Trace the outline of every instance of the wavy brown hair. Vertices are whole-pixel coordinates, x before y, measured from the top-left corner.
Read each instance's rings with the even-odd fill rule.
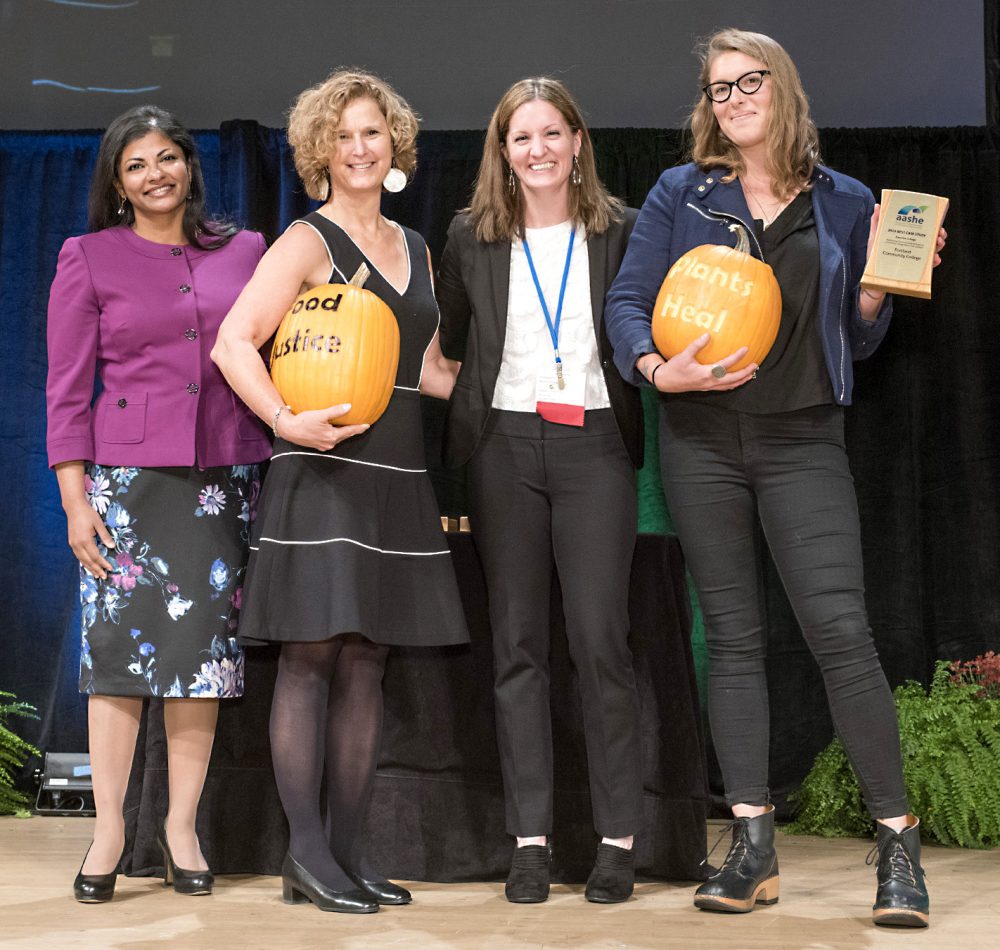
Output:
[[[332,73],[322,82],[302,92],[296,100],[289,114],[288,140],[293,150],[296,169],[310,197],[323,201],[329,196],[328,164],[336,143],[335,137],[344,108],[356,99],[369,98],[376,103],[384,116],[389,130],[395,164],[410,178],[416,166],[416,140],[420,119],[405,100],[385,81],[374,74],[354,69],[342,69]]]
[[[504,94],[493,112],[485,137],[483,153],[471,203],[468,209],[476,238],[484,242],[508,242],[524,237],[524,206],[521,186],[515,176],[516,186],[512,194],[509,185],[510,166],[503,152],[513,113],[523,104],[535,100],[546,101],[559,112],[573,133],[581,132],[581,145],[578,157],[579,185],[570,185],[569,196],[571,220],[578,226],[583,226],[588,236],[603,233],[612,223],[623,220],[623,204],[610,194],[597,175],[593,146],[579,106],[562,82],[548,77],[525,78],[513,84]]]
[[[701,60],[699,87],[709,84],[712,64],[718,55],[731,51],[740,52],[762,63],[770,72],[768,79],[772,84],[772,96],[766,136],[767,169],[772,178],[775,197],[784,198],[797,189],[808,189],[811,175],[820,158],[817,130],[810,116],[809,105],[796,67],[785,49],[773,39],[763,34],[734,29],[725,29],[708,38],[696,50]],[[710,100],[700,91],[689,118],[693,141],[691,155],[694,162],[704,171],[721,166],[729,170],[723,180],[730,181],[745,170],[745,162],[737,146],[721,131]]]

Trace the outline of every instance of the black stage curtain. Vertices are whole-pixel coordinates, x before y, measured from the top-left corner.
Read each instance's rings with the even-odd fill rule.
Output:
[[[393,650],[388,663],[384,687],[386,710],[382,752],[368,819],[369,852],[376,867],[397,878],[436,881],[503,879],[509,867],[511,840],[504,832],[504,806],[493,714],[492,657],[484,580],[470,534],[448,534],[472,641],[470,647]],[[690,618],[682,558],[675,538],[641,534],[633,564],[630,601],[631,637],[640,697],[645,815],[637,839],[637,866],[646,876],[693,881],[704,877],[706,797],[704,754],[690,640]],[[267,734],[268,713],[276,668],[276,646],[248,650],[248,680],[256,687],[241,700],[223,702],[213,758],[200,811],[200,838],[211,868],[220,873],[278,873],[287,845],[287,829],[273,780]],[[553,584],[552,703],[555,781],[553,879],[582,882],[590,871],[598,839],[593,831],[579,696],[566,645],[558,584]],[[162,873],[162,859],[152,842],[166,809],[167,788],[161,706],[152,706],[139,742],[126,804],[128,842],[123,868],[134,875]]]
[[[994,130],[1000,127],[1000,0],[985,0],[984,7],[985,47],[984,51],[985,69],[986,124]]]
[[[1000,352],[994,312],[1000,274],[994,257],[1000,244],[997,137],[990,128],[832,130],[820,134],[827,163],[866,182],[877,194],[883,186],[930,192],[951,198],[945,261],[936,273],[933,302],[898,298],[893,326],[877,355],[856,367],[855,405],[848,413],[848,442],[862,513],[869,609],[878,647],[892,685],[909,678],[926,680],[935,658],[965,659],[999,645],[996,579],[1000,574],[998,527],[1000,400],[993,380]],[[44,326],[47,292],[62,239],[85,228],[83,207],[99,134],[0,132],[0,279],[8,312],[0,331],[9,366],[2,383],[5,482],[14,523],[13,541],[0,557],[5,604],[4,646],[0,654],[0,688],[13,689],[42,711],[42,720],[24,730],[41,748],[60,751],[85,748],[84,703],[74,692],[78,622],[74,575],[56,490],[44,461]],[[198,132],[211,207],[271,236],[310,206],[294,176],[283,133],[251,122],[230,122],[218,132]],[[818,674],[798,632],[770,565],[764,575],[771,611],[772,788],[779,805],[833,733]],[[437,259],[452,212],[466,203],[481,149],[482,132],[422,132],[417,178],[401,195],[386,196],[386,213],[423,233]],[[683,159],[684,135],[679,131],[610,129],[593,132],[600,173],[613,192],[638,206],[662,169]],[[443,512],[460,515],[464,509],[461,473],[442,473],[437,459],[443,408],[427,399],[428,456]],[[646,499],[642,527],[650,532],[670,528],[662,507]],[[654,449],[640,481],[656,497],[658,480]]]

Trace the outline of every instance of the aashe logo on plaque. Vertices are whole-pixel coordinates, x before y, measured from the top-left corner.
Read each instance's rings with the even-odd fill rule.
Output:
[[[937,236],[949,205],[948,199],[932,195],[889,190],[882,190],[881,209],[875,244],[861,281],[862,287],[878,292],[882,291],[927,299],[931,298],[931,276]]]

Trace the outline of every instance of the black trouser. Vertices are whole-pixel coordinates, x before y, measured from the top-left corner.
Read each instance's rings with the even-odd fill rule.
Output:
[[[769,723],[765,662],[767,636],[759,577],[759,552],[754,548],[757,518],[806,641],[821,669],[834,724],[859,780],[864,800],[876,819],[908,813],[894,701],[878,659],[865,610],[858,507],[844,446],[842,409],[829,405],[770,415],[746,414],[702,404],[661,401],[661,469],[665,493],[704,612],[709,661],[709,715],[729,803],[767,804]]]
[[[507,832],[526,838],[552,833],[553,766],[549,687],[550,598],[553,562],[560,578],[568,644],[579,682],[595,828],[602,837],[624,837],[637,831],[641,812],[641,759],[638,732],[638,700],[628,642],[628,586],[636,533],[635,475],[610,410],[588,411],[583,429],[546,422],[534,413],[492,411],[488,428],[468,468],[471,527],[486,577],[494,648],[496,721],[505,792]]]

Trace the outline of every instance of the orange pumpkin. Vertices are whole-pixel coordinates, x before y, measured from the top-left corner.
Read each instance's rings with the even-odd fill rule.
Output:
[[[781,316],[780,290],[770,266],[751,256],[746,230],[735,222],[729,229],[737,233],[737,248],[720,245],[701,245],[684,254],[669,270],[661,286],[652,315],[652,337],[660,353],[668,358],[676,355],[704,333],[710,333],[710,342],[697,353],[698,362],[714,364],[743,346],[749,347],[747,355],[732,367],[730,371],[763,361],[775,340]]]
[[[393,312],[380,298],[362,286],[371,272],[363,263],[349,283],[320,285],[300,294],[284,317],[277,331],[271,354],[271,378],[283,399],[296,413],[350,402],[352,408],[344,415],[330,421],[336,425],[373,424],[385,410],[393,391],[399,356],[399,330]]]

